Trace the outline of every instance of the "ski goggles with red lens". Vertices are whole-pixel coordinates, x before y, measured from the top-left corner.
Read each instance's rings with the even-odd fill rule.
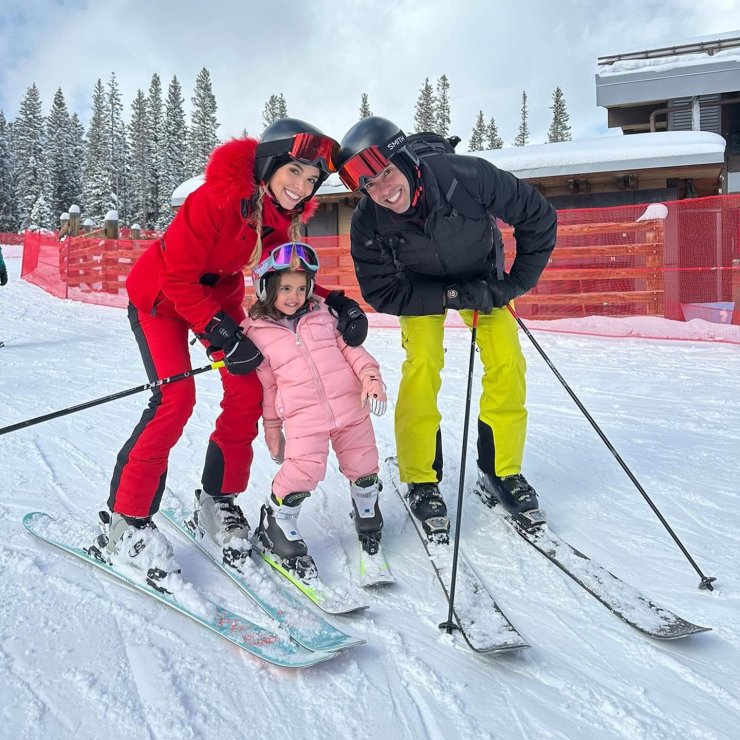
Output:
[[[267,257],[258,265],[253,270],[255,276],[260,279],[271,272],[284,270],[289,268],[298,260],[298,268],[315,275],[319,268],[319,259],[314,250],[308,245],[304,243],[290,243],[283,244],[271,250]]]
[[[369,180],[379,175],[390,163],[391,157],[403,151],[408,154],[406,134],[400,129],[386,141],[378,145],[371,145],[353,156],[339,168],[339,176],[346,187],[353,191],[364,188]]]
[[[307,133],[298,133],[290,139],[283,139],[259,144],[259,156],[275,156],[287,154],[293,159],[302,163],[317,167],[328,174],[335,172],[339,147],[338,143],[331,138],[323,135]]]
[[[389,160],[376,144],[367,148],[350,158],[339,170],[339,177],[346,187],[353,191],[363,188],[369,180],[380,174],[390,164]]]

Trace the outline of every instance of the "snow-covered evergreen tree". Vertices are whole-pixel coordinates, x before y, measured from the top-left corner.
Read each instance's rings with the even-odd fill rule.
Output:
[[[480,110],[473,128],[469,142],[469,151],[480,151],[484,149],[487,135],[487,129],[483,112],[484,111]]]
[[[114,210],[118,211],[120,222],[131,224],[128,210],[128,189],[126,128],[123,119],[123,107],[120,93],[115,73],[111,73],[108,85],[108,95],[106,134],[111,151],[111,171],[114,199]]]
[[[503,146],[503,139],[499,136],[497,126],[493,117],[491,117],[486,132],[486,148],[490,150],[497,149],[501,149]]]
[[[80,121],[76,112],[70,116],[70,143],[72,154],[69,165],[69,176],[72,192],[72,201],[69,205],[77,205],[79,208],[82,201],[82,176],[85,159],[86,150],[85,143],[85,131],[84,127]]]
[[[62,89],[58,88],[56,92],[46,124],[47,197],[52,217],[57,221],[62,213],[66,213],[71,205],[78,204],[79,194],[79,179],[75,176],[79,171],[74,160],[77,153],[75,149],[75,133]]]
[[[152,77],[147,100],[147,114],[149,134],[148,138],[149,158],[149,186],[147,202],[147,219],[138,221],[145,228],[154,228],[160,218],[160,212],[167,188],[167,168],[165,145],[165,115],[161,83],[159,75],[155,73]],[[169,201],[168,193],[165,201]],[[166,211],[170,210],[167,204]]]
[[[98,78],[93,92],[92,111],[87,133],[86,154],[83,169],[83,199],[82,208],[84,217],[91,219],[96,226],[102,226],[105,214],[110,210],[116,208],[113,177],[112,152],[108,134],[108,100],[102,81]]]
[[[368,95],[367,93],[362,93],[361,103],[359,111],[359,118],[362,119],[369,117],[373,115],[372,111],[369,106]]]
[[[287,104],[284,96],[281,92],[280,94],[272,94],[265,104],[262,116],[264,126],[263,129],[277,120],[288,117]]]
[[[214,95],[209,71],[204,66],[197,76],[192,99],[191,123],[188,131],[189,135],[188,160],[187,164],[189,177],[202,174],[205,166],[212,151],[218,144],[217,129],[219,125],[216,117],[217,109],[216,99]]]
[[[527,103],[527,96],[525,91],[522,92],[522,100],[519,130],[517,136],[513,142],[514,146],[520,147],[528,145],[529,140],[528,116]]]
[[[44,194],[45,184],[47,180],[45,164],[44,119],[39,91],[35,84],[28,88],[20,107],[19,115],[15,123],[13,135],[13,143],[16,159],[16,199],[21,229],[45,227],[50,228],[54,225]]]
[[[431,132],[435,131],[436,125],[436,101],[433,89],[427,77],[420,90],[416,105],[415,120],[415,132]]]
[[[4,113],[0,109],[0,232],[14,232],[18,230],[19,223],[16,205],[15,178],[15,160],[13,148],[11,142],[11,126],[7,123]]]
[[[59,224],[58,218],[53,218],[50,207],[43,189],[42,189],[31,209],[29,220],[29,228],[34,229],[44,228],[45,229],[54,229],[58,228]]]
[[[128,169],[130,177],[129,200],[128,204],[131,223],[137,222],[144,228],[149,228],[152,222],[150,190],[152,179],[152,173],[151,142],[149,136],[150,115],[148,101],[143,92],[139,88],[131,106],[131,115],[128,127]]]
[[[553,111],[553,117],[548,132],[548,143],[567,141],[572,140],[571,129],[569,123],[569,115],[567,111],[564,95],[559,85],[553,93],[551,110]]]
[[[436,92],[436,124],[434,130],[442,136],[446,137],[449,133],[451,122],[451,115],[449,97],[449,91],[450,85],[447,77],[443,74],[437,81]]]
[[[169,86],[165,107],[165,116],[163,146],[165,173],[161,187],[159,210],[159,215],[156,225],[156,229],[163,230],[169,225],[172,217],[170,200],[172,193],[182,182],[188,178],[188,171],[186,167],[186,152],[183,144],[187,139],[186,119],[183,104],[182,88],[176,76],[173,76]]]

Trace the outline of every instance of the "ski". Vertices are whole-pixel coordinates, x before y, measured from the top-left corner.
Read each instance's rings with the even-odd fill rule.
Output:
[[[263,569],[251,558],[234,567],[224,563],[222,553],[209,540],[198,535],[187,511],[165,508],[159,512],[177,530],[200,548],[224,574],[228,577],[267,614],[288,633],[291,638],[304,647],[313,651],[335,651],[363,644],[365,640],[347,634],[336,628],[310,609],[303,605],[284,588],[272,579],[266,578]]]
[[[361,601],[352,595],[348,589],[342,587],[332,588],[323,582],[319,576],[306,580],[300,578],[294,573],[282,565],[272,554],[269,550],[265,549],[256,537],[252,541],[254,551],[270,567],[269,571],[282,583],[289,583],[327,614],[336,615],[343,615],[367,609],[369,605]]]
[[[558,567],[620,619],[643,634],[659,640],[672,640],[707,631],[712,629],[691,623],[670,611],[656,604],[633,587],[614,575],[605,568],[569,544],[549,527],[543,512],[536,510],[517,517],[505,513],[503,518],[518,535]],[[475,492],[488,507],[499,508],[496,501],[492,499],[476,485]]]
[[[360,542],[359,551],[359,582],[362,587],[367,588],[395,583],[395,580],[381,546],[379,547],[378,552],[372,555],[365,551],[365,550]]]
[[[458,626],[465,641],[472,650],[481,653],[497,653],[521,649],[529,646],[500,608],[463,553],[458,552],[455,605],[453,612]],[[395,458],[387,458],[386,463],[389,480],[403,504],[423,545],[449,604],[449,598],[453,553],[452,545],[429,542],[423,531],[422,525],[413,515],[401,490]]]
[[[192,585],[177,576],[169,582],[175,586],[172,592],[163,592],[139,582],[122,570],[116,568],[86,552],[84,547],[95,541],[95,531],[68,517],[52,516],[43,512],[30,512],[23,517],[23,524],[32,535],[99,569],[116,580],[166,605],[233,643],[245,651],[271,664],[286,667],[305,667],[334,658],[338,653],[311,651],[284,636],[262,627],[201,596]]]

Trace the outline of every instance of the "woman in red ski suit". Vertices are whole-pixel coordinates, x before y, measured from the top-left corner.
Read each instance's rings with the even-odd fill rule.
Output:
[[[204,508],[201,524],[226,552],[228,530],[219,535],[218,528],[235,530],[238,536],[246,538],[247,524],[233,498],[247,487],[258,418],[261,414],[262,388],[254,370],[263,357],[238,326],[245,317],[243,268],[254,266],[268,248],[299,238],[300,222],[308,220],[316,206],[312,196],[333,169],[336,142],[305,122],[286,118],[269,125],[259,140],[244,138],[232,140],[214,149],[206,168],[204,184],[189,195],[164,235],[139,258],[126,282],[130,300],[128,315],[150,381],[191,370],[188,335],[192,330],[215,360],[223,359],[227,366],[220,370],[224,393],[220,412],[209,440],[202,477],[203,491],[218,502],[216,515],[206,521]],[[195,404],[195,381],[190,378],[155,388],[146,410],[119,454],[110,485],[109,512],[100,512],[108,560],[116,559],[122,548],[146,547],[147,538],[138,543],[120,535],[129,525],[138,531],[156,529],[149,519],[158,509],[165,486],[169,452],[179,439]],[[360,345],[367,331],[367,321],[355,301],[319,288],[318,292],[338,316],[347,343]],[[202,492],[196,491],[196,516]]]

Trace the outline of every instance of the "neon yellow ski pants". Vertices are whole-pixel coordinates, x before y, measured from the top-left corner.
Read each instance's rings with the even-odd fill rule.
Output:
[[[441,481],[441,459],[440,414],[437,403],[444,363],[444,315],[400,316],[401,342],[406,353],[395,411],[395,432],[400,478],[404,483]],[[505,476],[521,472],[527,422],[525,373],[526,364],[518,338],[516,321],[506,308],[492,310],[491,315],[479,314],[476,340],[484,369],[479,414],[479,435],[489,427],[492,433],[492,443],[479,445],[479,465],[483,470]],[[472,326],[473,311],[461,311],[460,316],[468,326]],[[461,421],[465,410],[461,400],[461,408],[454,412]]]

